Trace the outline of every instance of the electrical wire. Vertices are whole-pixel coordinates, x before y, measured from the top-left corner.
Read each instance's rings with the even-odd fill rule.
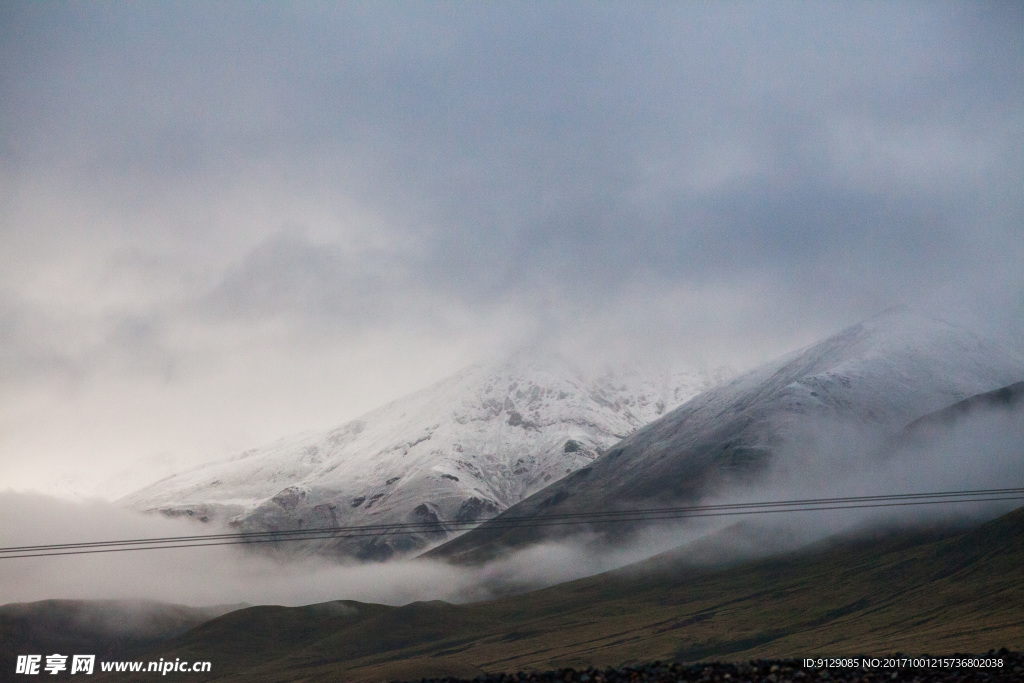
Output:
[[[492,530],[550,526],[615,524],[691,518],[761,514],[803,511],[820,511],[960,503],[1024,500],[1024,488],[1004,488],[903,494],[825,498],[617,510],[610,511],[537,515],[526,517],[502,515],[483,522],[452,520],[370,525],[357,525],[256,532],[245,532],[71,543],[0,547],[0,560],[7,559],[198,547],[359,538],[376,536],[465,531],[482,526]]]

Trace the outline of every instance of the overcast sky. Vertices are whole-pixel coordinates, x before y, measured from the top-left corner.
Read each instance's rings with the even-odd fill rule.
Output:
[[[1024,334],[1024,12],[1020,3],[90,3],[0,2],[0,487],[58,491],[70,478],[150,471],[250,447],[304,429],[330,427],[470,363],[529,343],[603,361],[653,357],[695,367],[754,365],[893,305],[908,305],[999,330]]]

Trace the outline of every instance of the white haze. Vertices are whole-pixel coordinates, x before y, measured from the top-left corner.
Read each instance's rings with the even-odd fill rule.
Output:
[[[504,593],[555,584],[630,564],[659,552],[690,544],[679,556],[694,564],[724,562],[788,550],[837,533],[870,527],[906,526],[915,523],[977,523],[1021,505],[1018,501],[790,513],[692,520],[643,532],[629,544],[614,550],[601,546],[595,536],[583,534],[564,541],[543,543],[481,567],[455,567],[435,561],[400,561],[383,564],[343,565],[321,559],[282,561],[232,546],[0,560],[0,604],[58,598],[102,599],[146,599],[196,605],[235,603],[296,605],[344,599],[399,605],[417,600],[438,599],[461,602],[485,599]],[[1016,487],[1024,486],[1024,411],[993,409],[961,419],[951,427],[931,426],[894,452],[889,440],[870,427],[839,423],[804,424],[790,442],[799,444],[782,453],[773,469],[758,484],[737,489],[710,502],[737,502]],[[0,546],[114,540],[209,533],[209,526],[134,513],[100,501],[74,503],[38,494],[0,493]]]
[[[747,485],[731,487],[701,503],[720,504],[923,493],[1024,487],[1024,412],[1019,408],[978,410],[951,423],[925,425],[901,442],[877,425],[827,418],[807,418],[794,425],[768,472]],[[714,564],[762,556],[793,549],[838,534],[876,529],[894,529],[920,525],[960,526],[980,523],[1024,504],[1019,500],[868,507],[839,510],[815,510],[716,518],[707,528],[716,529],[692,543],[695,527],[687,523],[648,530],[634,548],[649,554],[684,546],[684,552],[676,556],[693,564]]]
[[[456,567],[441,562],[404,560],[380,564],[342,564],[318,557],[287,561],[234,546],[139,551],[0,560],[0,604],[48,599],[144,599],[200,606],[237,603],[298,605],[344,599],[396,605],[434,599],[462,602],[486,599],[500,593],[553,584],[599,572],[640,559],[633,549],[597,554],[588,539],[578,538],[561,543],[543,544],[483,567]],[[7,492],[0,495],[0,547],[164,537],[210,533],[212,528],[198,523],[136,513],[99,500],[78,503],[34,493]]]

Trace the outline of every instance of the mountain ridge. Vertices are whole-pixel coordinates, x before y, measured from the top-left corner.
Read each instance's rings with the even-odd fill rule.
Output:
[[[558,358],[530,359],[520,356],[501,364],[472,366],[436,384],[385,405],[330,431],[286,439],[168,477],[120,500],[135,509],[226,524],[241,531],[272,531],[304,528],[412,522],[436,525],[436,530],[414,535],[300,543],[303,551],[381,560],[422,548],[448,536],[439,520],[473,521],[490,517],[553,481],[590,463],[600,451],[712,383],[715,376],[688,372],[664,373],[651,379],[636,372],[608,372],[592,378]],[[298,552],[295,543],[286,552]]]
[[[1024,360],[990,340],[940,319],[910,311],[892,310],[852,325],[822,340],[746,372],[703,393],[622,440],[588,466],[551,485],[462,536],[429,551],[424,557],[475,564],[560,533],[556,528],[498,528],[503,519],[621,508],[640,508],[693,502],[712,494],[757,481],[791,449],[809,425],[835,419],[891,437],[918,418],[974,396],[1024,379]]]

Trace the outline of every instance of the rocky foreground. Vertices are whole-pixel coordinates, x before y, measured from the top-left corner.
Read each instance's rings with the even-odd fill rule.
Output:
[[[723,663],[719,662],[688,664],[655,662],[641,665],[602,669],[589,668],[585,670],[566,669],[537,673],[490,674],[472,679],[472,683],[555,682],[602,683],[665,682],[698,681],[739,683],[746,682],[769,683],[824,681],[856,681],[860,682],[905,681],[1007,681],[1024,682],[1024,652],[1011,652],[1004,648],[998,651],[992,650],[983,655],[955,655],[943,658],[926,656],[916,657],[901,654],[879,658],[846,658],[824,663],[820,660],[789,659],[775,660],[754,660],[744,663]],[[421,683],[470,683],[470,679],[440,678],[436,679],[422,679]],[[907,666],[891,666],[895,660],[909,661]],[[970,662],[977,666],[957,666],[957,660]],[[856,666],[837,666],[856,659]],[[928,666],[912,666],[923,662],[927,660]],[[993,663],[993,659],[998,663],[992,666],[979,666]],[[882,666],[873,666],[879,660]]]

